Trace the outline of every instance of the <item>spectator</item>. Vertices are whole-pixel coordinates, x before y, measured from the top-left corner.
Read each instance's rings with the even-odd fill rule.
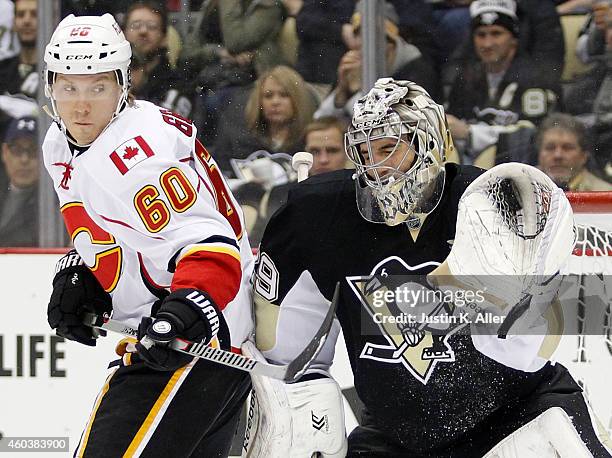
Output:
[[[279,0],[210,0],[202,4],[200,19],[187,39],[180,58],[179,67],[183,69],[185,80],[197,95],[195,99],[194,120],[199,129],[207,132],[207,137],[215,143],[219,130],[220,114],[235,97],[242,98],[241,89],[253,83],[259,75],[277,65],[285,64],[278,39],[283,23],[283,6]]]
[[[278,66],[262,75],[256,82],[249,96],[242,122],[235,123],[226,121],[221,125],[218,141],[211,149],[218,164],[226,175],[233,175],[229,162],[230,158],[243,159],[253,152],[259,150],[292,154],[304,148],[304,128],[311,119],[315,104],[314,97],[309,91],[300,75],[294,70],[285,66]],[[247,128],[241,130],[243,123]]]
[[[0,63],[0,94],[7,92],[11,94],[21,93],[32,98],[37,98],[39,79],[37,64],[38,59],[36,45],[38,25],[37,14],[37,0],[15,0],[15,12],[14,27],[18,37],[21,49],[19,54]]]
[[[2,160],[8,179],[8,189],[0,189],[0,245],[5,246],[33,246],[37,244],[38,222],[38,190],[39,166],[37,136],[37,119],[33,117],[26,117],[13,120],[8,127],[2,147]]]
[[[535,65],[545,68],[554,76],[560,78],[564,66],[565,46],[562,28],[555,4],[552,0],[518,0],[517,13],[521,32],[519,38],[518,48],[532,59]]]
[[[19,50],[19,45],[14,28],[14,3],[10,0],[0,0],[0,31],[3,31],[0,35],[0,61],[10,58],[18,54]]]
[[[518,28],[520,32],[517,42],[517,48],[521,54],[529,58],[530,65],[535,65],[546,70],[557,84],[560,80],[564,66],[565,48],[564,36],[559,16],[556,10],[554,0],[517,0],[516,15],[518,19]],[[476,54],[472,40],[468,39],[456,51],[445,68],[443,74],[443,84],[446,86],[455,79],[455,75],[460,71],[465,62],[474,59]],[[490,0],[491,4],[499,3],[495,0]],[[502,5],[505,0],[501,0]]]
[[[4,133],[14,118],[37,116],[39,108],[36,101],[21,94],[14,95],[4,94],[0,94],[0,143],[2,142]],[[6,183],[1,180],[4,178],[0,172],[0,188]],[[3,170],[0,166],[0,171]]]
[[[291,165],[292,157],[283,153],[270,153],[266,151],[256,151],[244,159],[232,160],[232,165],[238,179],[229,179],[230,186],[243,211],[245,219],[245,225],[251,246],[257,247],[260,241],[268,221],[273,214],[286,200],[289,188],[295,181],[297,177]]]
[[[327,96],[336,77],[336,69],[341,58],[347,50],[347,46],[352,44],[354,39],[352,26],[349,22],[355,6],[354,0],[304,0],[299,11],[290,11],[296,18],[296,29],[299,42],[296,69],[306,81],[318,88],[321,99]],[[321,24],[327,24],[323,28]]]
[[[444,64],[453,53],[457,47],[464,43],[469,34],[470,24],[470,19],[469,6],[472,0],[440,0],[432,4],[433,9],[432,13],[435,25],[434,34],[438,41],[441,54],[441,62]]]
[[[538,151],[538,167],[546,173],[557,185],[565,190],[574,191],[612,191],[612,185],[598,178],[587,170],[586,166],[589,154],[586,142],[586,130],[582,124],[569,115],[557,113],[550,116],[543,121],[536,137],[536,144]]]
[[[557,107],[560,91],[560,87],[526,56],[521,55],[518,49],[519,33],[516,5],[513,0],[477,0],[471,4],[470,11],[472,18],[472,38],[477,57],[465,62],[452,85],[448,100],[448,122],[454,139],[464,144],[464,152],[471,156],[478,154],[486,147],[497,142],[500,133],[506,130],[520,120],[526,120],[536,123]]]
[[[248,67],[253,66],[258,75],[277,65],[284,64],[278,41],[278,36],[283,24],[283,7],[280,0],[222,0],[214,0],[203,3],[202,17],[187,40],[180,61],[192,77],[214,62],[233,67]]]
[[[438,101],[441,94],[437,74],[431,64],[414,45],[408,44],[399,34],[397,13],[390,3],[385,2],[385,13],[386,57],[387,73],[397,79],[413,81],[425,87],[434,99]],[[323,101],[315,114],[315,118],[326,116],[334,116],[340,118],[351,118],[355,101],[363,95],[361,79],[361,40],[359,32],[361,23],[361,15],[358,11],[352,17],[353,28],[356,39],[357,49],[350,50],[341,58],[337,71],[338,78],[335,88]]]
[[[474,160],[473,165],[486,169],[488,169],[498,164],[510,162],[519,162],[535,166],[537,163],[537,152],[534,145],[537,132],[537,128],[529,121],[519,121],[514,125],[510,126],[504,131],[500,132],[497,142],[485,148]]]
[[[595,123],[594,127],[596,135],[597,161],[599,165],[603,168],[605,175],[612,182],[612,79],[612,9],[608,13],[606,24],[606,51],[605,58],[606,74],[594,103]]]
[[[190,99],[185,95],[185,91],[181,84],[181,79],[178,73],[172,69],[168,60],[165,42],[168,23],[167,12],[164,6],[155,0],[139,0],[132,3],[128,9],[126,14],[125,33],[127,40],[131,43],[134,57],[132,92],[136,98],[147,100],[174,111],[186,117],[190,116],[192,107]]]
[[[586,60],[594,63],[593,68],[579,80],[571,85],[567,91],[567,110],[581,119],[592,130],[594,138],[593,158],[598,169],[603,171],[608,180],[612,179],[612,162],[610,158],[612,149],[612,8],[598,3],[594,8],[593,19],[587,29],[587,33],[578,40],[582,42],[581,57]]]
[[[235,196],[240,203],[244,213],[250,242],[254,246],[258,246],[267,223],[271,216],[286,202],[288,193],[296,178],[294,174],[287,172],[291,170],[290,161],[291,157],[280,154],[271,154],[261,151],[250,155],[250,161],[232,161],[241,163],[239,167],[234,167],[244,170],[241,174],[246,182],[238,187],[235,191]],[[346,127],[345,122],[333,117],[324,117],[309,123],[305,128],[306,150],[313,155],[313,165],[310,171],[310,176],[346,168],[346,156],[344,150],[344,134]],[[249,169],[245,174],[244,169]]]
[[[344,133],[346,129],[345,123],[334,117],[322,117],[310,123],[306,126],[305,133],[306,151],[310,152],[313,156],[313,165],[310,171],[310,175],[315,175],[345,168],[346,164],[346,157],[344,149]]]
[[[433,7],[439,0],[430,1],[432,0],[388,0],[394,7],[399,17],[398,27],[400,36],[407,42],[414,45],[418,48],[425,58],[429,59],[436,66],[440,59],[441,49],[444,45],[443,38],[438,35],[438,31],[436,25],[437,21],[434,17]]]
[[[592,12],[588,21],[578,39],[576,45],[576,54],[583,63],[589,63],[597,59],[605,53],[606,46],[605,43],[605,37],[608,19],[611,9],[610,3],[606,0],[602,1],[594,1],[592,7]]]

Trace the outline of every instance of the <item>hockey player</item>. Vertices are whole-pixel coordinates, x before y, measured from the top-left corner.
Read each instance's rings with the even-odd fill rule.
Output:
[[[54,122],[49,129],[43,144],[44,161],[59,199],[61,212],[75,248],[57,263],[47,321],[58,334],[87,345],[95,345],[94,333],[82,321],[84,312],[113,313],[114,318],[139,327],[139,338],[146,336],[156,344],[150,347],[135,341],[122,342],[117,349],[122,358],[110,365],[113,369],[97,399],[75,455],[93,457],[144,456],[175,457],[202,456],[227,456],[241,407],[250,387],[250,380],[246,373],[183,355],[163,346],[176,336],[237,352],[252,328],[249,287],[253,261],[240,210],[213,160],[197,138],[195,126],[188,120],[146,101],[133,100],[129,94],[130,45],[110,13],[102,16],[68,16],[60,22],[45,50],[45,88]]]
[[[547,361],[543,336],[524,334],[470,333],[468,327],[386,322],[375,319],[405,306],[396,299],[377,300],[393,291],[401,275],[429,274],[446,266],[454,276],[494,271],[507,273],[524,261],[536,263],[549,280],[534,284],[532,303],[547,305],[555,294],[548,290],[563,258],[571,252],[573,237],[572,212],[564,195],[541,171],[519,164],[481,175],[483,170],[444,162],[453,147],[443,111],[421,87],[411,82],[380,79],[369,93],[358,101],[346,138],[347,153],[356,168],[313,177],[291,189],[287,203],[272,217],[262,239],[254,280],[257,348],[245,343],[244,352],[276,362],[290,362],[314,333],[328,307],[337,281],[341,286],[337,316],[344,335],[358,395],[366,406],[362,421],[345,443],[341,393],[327,371],[332,361],[337,328],[303,379],[291,385],[254,376],[254,396],[243,457],[281,456],[308,457],[316,451],[326,457],[394,457],[433,458],[482,457],[529,458],[610,456],[597,434],[580,389],[564,367]],[[544,202],[530,219],[522,212],[519,224],[511,211],[527,211],[539,196]],[[433,304],[428,310],[431,319],[449,312],[448,303]],[[522,316],[511,301],[506,316]],[[495,239],[504,229],[506,246]],[[508,201],[488,203],[497,197]],[[535,235],[520,233],[533,230]]]

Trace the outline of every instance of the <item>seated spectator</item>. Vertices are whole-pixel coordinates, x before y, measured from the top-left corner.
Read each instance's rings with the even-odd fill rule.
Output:
[[[249,72],[252,65],[256,72],[255,77],[278,65],[285,64],[278,41],[278,36],[283,24],[283,7],[280,1],[272,0],[261,1],[251,0],[213,0],[202,4],[202,14],[192,33],[187,39],[181,55],[182,66],[188,73],[188,78],[192,78],[212,63],[219,63],[230,68],[225,75],[231,79],[231,70],[241,68],[241,71]]]
[[[562,189],[572,191],[612,191],[612,185],[598,178],[587,170],[586,166],[589,155],[586,140],[586,131],[583,125],[571,116],[566,114],[556,113],[545,119],[540,126],[536,139],[536,144],[538,152],[538,167],[542,170]]]
[[[0,0],[0,31],[4,31],[0,35],[0,61],[10,58],[18,54],[19,50],[19,45],[14,28],[14,2],[10,0]]]
[[[397,79],[413,81],[423,86],[433,98],[441,103],[441,91],[438,83],[439,79],[432,65],[414,45],[409,44],[399,35],[397,14],[391,4],[386,2],[385,9],[386,58],[387,74]],[[327,116],[350,119],[355,101],[363,95],[361,77],[362,69],[360,28],[362,15],[358,12],[351,17],[357,44],[357,49],[349,50],[341,59],[337,71],[337,82],[335,88],[323,101],[315,114],[315,118]]]
[[[192,103],[185,93],[179,74],[171,68],[167,55],[165,44],[168,23],[167,12],[164,6],[155,0],[139,0],[132,3],[126,12],[125,33],[127,40],[131,43],[133,52],[132,79],[132,92],[136,98],[147,100],[174,111],[183,116],[187,117],[191,115]]]
[[[291,166],[291,157],[281,153],[271,154],[263,151],[259,151],[250,155],[246,160],[231,160],[233,167],[240,180],[230,180],[230,185],[234,184],[233,188],[234,193],[244,212],[250,241],[253,246],[258,246],[269,218],[286,202],[288,192],[297,177]],[[325,117],[307,124],[305,131],[306,145],[305,149],[313,155],[313,165],[309,172],[310,176],[345,168],[347,164],[346,155],[344,151],[344,133],[347,127],[342,121],[332,117]]]
[[[0,143],[2,143],[4,139],[4,135],[12,121],[16,118],[31,117],[38,116],[39,108],[36,101],[21,94],[11,95],[0,94]],[[5,189],[7,185],[6,175],[1,164],[0,165],[0,189]]]
[[[15,11],[14,28],[19,41],[21,50],[18,55],[0,62],[0,94],[8,93],[13,94],[21,93],[35,99],[37,95],[39,80],[39,75],[37,69],[38,58],[36,45],[38,25],[37,16],[37,0],[15,0]]]
[[[253,152],[259,150],[265,150],[273,153],[283,152],[291,155],[304,148],[304,128],[311,119],[315,104],[314,97],[308,90],[301,76],[294,70],[285,66],[278,66],[262,75],[256,82],[249,96],[242,122],[229,122],[228,118],[221,124],[218,140],[211,149],[214,157],[225,175],[234,176],[229,163],[231,158],[243,159]]]
[[[346,168],[347,159],[344,148],[344,133],[346,130],[346,126],[344,122],[334,117],[322,117],[306,125],[305,134],[306,151],[313,155],[313,164],[309,175],[315,175],[341,169]]]
[[[465,62],[453,82],[448,100],[447,116],[452,135],[459,145],[464,144],[463,152],[472,158],[486,147],[497,142],[499,134],[522,119],[536,123],[556,108],[561,91],[559,85],[546,75],[552,72],[533,64],[531,59],[520,54],[518,47],[519,33],[515,0],[477,0],[471,4],[470,11],[472,18],[472,38],[477,57]]]
[[[597,59],[605,53],[605,37],[608,19],[608,15],[610,14],[611,6],[609,2],[605,0],[603,1],[595,1],[592,5],[592,11],[588,21],[584,29],[581,33],[576,44],[576,53],[583,63],[589,63]]]
[[[579,80],[572,84],[567,90],[567,111],[579,117],[593,132],[594,139],[593,158],[599,169],[604,171],[604,175],[608,180],[612,180],[612,162],[611,158],[612,144],[612,8],[608,7],[594,11],[592,20],[583,41],[582,58],[594,63],[593,68]]]
[[[0,245],[5,246],[36,246],[38,238],[38,196],[39,158],[37,140],[37,119],[33,117],[27,117],[13,120],[9,125],[2,143],[2,160],[8,179],[8,188],[0,189]]]
[[[484,149],[474,160],[473,165],[486,169],[488,169],[498,164],[510,162],[519,162],[535,166],[537,163],[537,152],[534,146],[537,129],[530,121],[519,121],[514,125],[510,126],[504,131],[499,133],[498,139],[496,143]]]
[[[557,13],[554,0],[517,0],[516,13],[520,33],[517,40],[517,48],[521,55],[528,56],[530,62],[549,71],[549,77],[554,79],[555,83],[559,82],[564,68],[565,46],[563,31],[558,13]],[[444,70],[443,83],[446,87],[449,81],[453,81],[457,73],[466,60],[473,60],[476,54],[472,40],[466,40],[456,51],[452,57],[450,62]],[[490,5],[505,4],[505,0],[490,0]]]
[[[434,17],[434,6],[444,0],[388,0],[393,6],[399,17],[398,27],[400,36],[407,42],[416,46],[424,56],[437,68],[443,52],[444,42],[444,38],[438,35],[437,25],[438,21]]]
[[[349,22],[355,6],[354,0],[298,0],[298,5],[288,13],[296,17],[296,30],[299,41],[297,55],[296,69],[307,82],[320,89],[319,94],[323,99],[329,92],[336,77],[336,69],[340,60],[354,40],[353,27]],[[323,28],[321,24],[327,24]]]
[[[472,0],[440,0],[433,3],[433,10],[432,14],[435,26],[435,30],[434,34],[438,41],[441,54],[440,58],[442,63],[446,63],[457,47],[463,43],[469,35],[470,25],[470,19],[469,6]]]
[[[268,221],[272,215],[286,200],[288,190],[290,185],[296,181],[297,175],[292,167],[292,157],[284,153],[270,153],[266,151],[256,151],[244,159],[232,159],[231,162],[237,178],[228,180],[234,195],[242,208],[245,220],[245,227],[249,236],[249,241],[253,247],[258,246]]]
[[[222,113],[235,96],[241,98],[240,89],[251,85],[261,74],[278,65],[286,64],[278,40],[283,24],[283,7],[279,0],[212,0],[202,3],[199,19],[195,24],[182,49],[179,65],[190,91],[196,93],[193,119],[199,130],[207,132],[207,136],[214,142],[219,132]]]

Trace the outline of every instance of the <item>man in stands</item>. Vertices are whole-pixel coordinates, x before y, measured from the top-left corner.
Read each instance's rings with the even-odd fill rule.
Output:
[[[520,120],[527,120],[536,124],[557,107],[561,92],[550,71],[518,51],[519,33],[519,23],[516,13],[516,2],[512,0],[475,0],[470,7],[472,22],[472,36],[476,57],[463,62],[453,82],[448,99],[448,121],[454,140],[465,146],[461,149],[470,157],[474,157],[485,148],[497,142],[500,133],[512,128]]]

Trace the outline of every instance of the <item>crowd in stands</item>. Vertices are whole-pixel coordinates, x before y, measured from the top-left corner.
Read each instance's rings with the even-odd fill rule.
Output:
[[[254,246],[258,243],[267,219],[281,205],[294,178],[289,158],[298,151],[309,151],[315,157],[311,175],[346,168],[343,137],[354,103],[364,92],[361,79],[363,60],[360,30],[363,20],[357,0],[193,0],[186,24],[178,1],[62,0],[62,15],[114,13],[132,47],[132,93],[194,120],[204,144],[214,157],[243,205]],[[449,127],[458,149],[456,161],[488,168],[503,162],[518,161],[538,166],[565,190],[612,190],[612,0],[386,0],[383,9],[384,19],[386,76],[418,82],[446,109]],[[37,210],[39,156],[36,118],[40,112],[36,99],[41,84],[37,48],[37,0],[0,0],[0,142],[2,149],[0,168],[0,246],[36,246],[38,237]]]

